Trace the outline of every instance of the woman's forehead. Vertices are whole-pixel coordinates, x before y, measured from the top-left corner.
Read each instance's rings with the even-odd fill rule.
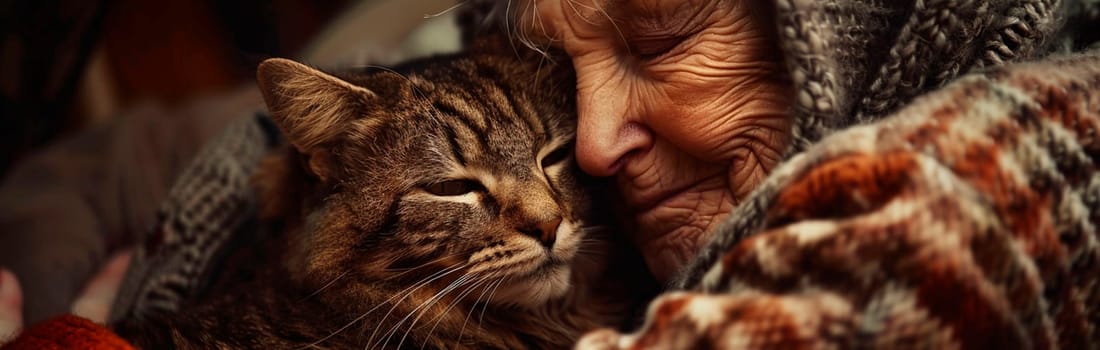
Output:
[[[708,3],[712,3],[716,0],[606,0],[610,4],[627,10],[645,13],[674,13],[685,9],[698,8],[703,6]]]
[[[628,20],[627,15],[660,16],[668,16],[681,15],[688,12],[695,12],[709,4],[721,1],[709,0],[540,0],[544,1],[559,1],[570,10],[575,9],[582,13],[587,12],[603,12],[618,20]]]
[[[544,20],[548,18],[558,18],[566,23],[555,23],[552,19],[550,24],[560,29],[581,26],[591,28],[606,28],[628,36],[634,32],[647,32],[672,30],[685,26],[717,4],[724,1],[718,0],[534,0],[536,12],[552,11],[559,12],[558,16],[550,16],[542,18],[538,15],[526,18],[530,20]]]

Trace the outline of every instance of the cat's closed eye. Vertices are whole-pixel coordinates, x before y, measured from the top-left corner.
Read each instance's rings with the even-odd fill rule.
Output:
[[[426,191],[434,195],[441,196],[457,196],[476,191],[484,191],[485,189],[482,184],[474,180],[461,179],[459,180],[450,180],[434,183],[425,187]]]
[[[545,156],[543,158],[540,163],[540,164],[543,169],[561,162],[567,158],[572,148],[567,146],[563,146],[556,149]]]

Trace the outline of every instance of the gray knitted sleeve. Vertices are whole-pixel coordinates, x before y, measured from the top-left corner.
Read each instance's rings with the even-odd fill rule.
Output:
[[[125,319],[139,320],[158,313],[176,312],[182,303],[198,294],[209,280],[209,274],[227,252],[231,238],[255,217],[256,197],[249,181],[263,155],[277,143],[278,133],[265,115],[243,117],[233,122],[218,136],[205,146],[179,177],[171,189],[167,199],[159,209],[153,226],[138,246],[111,313],[109,320],[115,322]]]

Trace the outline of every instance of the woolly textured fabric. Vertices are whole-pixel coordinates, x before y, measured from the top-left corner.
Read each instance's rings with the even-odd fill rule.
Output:
[[[921,94],[943,86],[961,74],[978,68],[1031,59],[1047,54],[1059,47],[1054,37],[1072,38],[1063,25],[1070,18],[1095,16],[1096,1],[1023,0],[999,1],[967,0],[921,0],[915,1],[851,0],[827,1],[805,0],[775,0],[781,47],[796,91],[794,143],[790,153],[801,151],[832,131],[881,118]]]
[[[184,303],[197,297],[221,268],[217,265],[234,247],[235,235],[240,236],[240,231],[248,228],[249,219],[255,216],[257,199],[250,180],[263,156],[273,148],[278,137],[277,132],[266,116],[247,116],[234,121],[222,133],[207,144],[184,170],[170,190],[168,198],[159,208],[154,226],[138,245],[109,316],[109,321],[141,320],[155,314],[173,313]]]

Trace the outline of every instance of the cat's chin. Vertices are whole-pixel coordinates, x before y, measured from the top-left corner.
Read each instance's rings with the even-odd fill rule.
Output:
[[[570,290],[571,270],[567,265],[553,265],[540,272],[502,284],[493,296],[493,303],[518,306],[526,308],[534,308],[545,304],[550,301],[561,298]]]

